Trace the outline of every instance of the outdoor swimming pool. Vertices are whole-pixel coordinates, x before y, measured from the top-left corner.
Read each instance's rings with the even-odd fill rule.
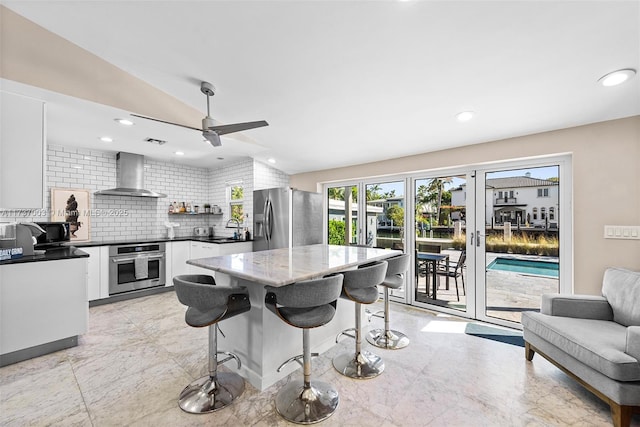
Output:
[[[493,270],[513,272],[556,278],[559,278],[559,264],[555,262],[538,261],[518,259],[498,257],[487,266],[487,270]]]

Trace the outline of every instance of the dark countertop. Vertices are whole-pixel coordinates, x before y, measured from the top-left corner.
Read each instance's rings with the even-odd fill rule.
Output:
[[[120,240],[116,241],[110,240],[94,240],[86,242],[75,242],[68,244],[77,247],[113,246],[116,245],[134,244],[147,243],[155,243],[177,241],[192,241],[209,243],[222,244],[250,242],[254,240],[233,240],[232,238],[216,237],[205,237],[188,236],[184,237],[176,237],[172,239],[165,237],[154,237],[146,239],[140,239]]]
[[[82,258],[88,258],[90,255],[73,246],[61,246],[54,248],[48,249],[44,254],[23,256],[19,258],[8,260],[0,261],[0,266],[25,263],[45,261],[51,261],[71,259]]]

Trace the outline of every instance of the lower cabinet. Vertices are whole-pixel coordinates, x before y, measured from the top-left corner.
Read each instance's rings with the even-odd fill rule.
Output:
[[[88,330],[87,258],[72,259],[14,264],[0,266],[0,344],[0,354],[6,354],[54,342],[83,334]],[[44,347],[33,351],[42,354],[47,351]]]
[[[190,259],[204,258],[252,251],[252,242],[243,242],[218,244],[194,241],[171,241],[166,243],[165,264],[166,272],[165,276],[166,280],[165,286],[173,286],[173,277],[185,274],[203,274],[215,276],[214,271],[190,265],[186,262]],[[87,266],[88,300],[93,301],[109,297],[109,246],[96,246],[94,247],[84,247],[80,249],[90,255]]]
[[[166,246],[167,248],[167,257],[166,286],[173,286],[173,277],[184,274],[191,274],[191,266],[186,263],[191,257],[190,241],[176,241],[172,242],[167,242]]]
[[[94,247],[82,247],[81,250],[89,254],[87,273],[88,279],[88,300],[91,301],[109,297],[109,288],[108,290],[109,280],[109,257],[108,246],[98,246]]]
[[[219,246],[223,246],[218,244],[199,242],[191,242],[191,259],[205,258],[210,257],[214,257],[220,255]],[[215,276],[214,271],[194,266],[190,266],[192,274],[203,274],[208,275]]]

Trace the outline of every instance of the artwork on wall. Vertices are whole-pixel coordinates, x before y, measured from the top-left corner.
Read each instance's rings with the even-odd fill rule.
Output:
[[[90,194],[89,190],[82,189],[52,188],[51,193],[51,221],[56,222],[69,222],[70,238],[71,242],[81,242],[90,240]]]

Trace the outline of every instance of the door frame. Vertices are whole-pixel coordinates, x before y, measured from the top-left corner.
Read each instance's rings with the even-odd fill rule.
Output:
[[[475,208],[475,220],[474,229],[476,238],[473,246],[467,245],[474,253],[473,260],[476,264],[474,268],[475,274],[474,278],[475,318],[482,321],[514,328],[522,328],[519,323],[492,317],[486,316],[486,268],[476,268],[484,265],[486,258],[485,238],[484,234],[486,221],[485,215],[486,191],[486,173],[491,172],[558,165],[559,171],[559,196],[557,217],[558,221],[559,259],[559,293],[573,293],[573,279],[574,275],[573,266],[573,207],[572,156],[568,154],[559,154],[559,155],[522,159],[478,165],[475,171]]]

